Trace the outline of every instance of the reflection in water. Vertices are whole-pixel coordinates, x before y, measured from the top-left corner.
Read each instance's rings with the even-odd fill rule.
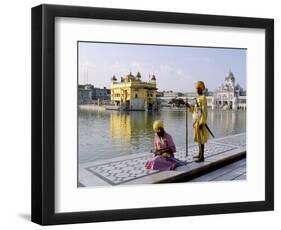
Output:
[[[128,112],[112,111],[100,111],[82,108],[84,109],[79,109],[79,135],[78,139],[79,147],[79,160],[81,163],[100,159],[105,159],[123,155],[127,155],[135,153],[149,152],[153,147],[153,140],[154,134],[152,128],[154,120],[159,119],[163,119],[165,128],[172,136],[177,147],[180,148],[185,148],[186,120],[186,116],[185,111],[164,111],[154,112],[132,111]],[[240,133],[246,131],[246,111],[232,111],[208,110],[208,125],[216,137],[220,137]],[[188,114],[188,137],[189,143],[193,143],[192,132],[192,125],[191,114]]]

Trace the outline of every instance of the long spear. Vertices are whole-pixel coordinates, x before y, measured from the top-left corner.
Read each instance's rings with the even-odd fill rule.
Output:
[[[186,141],[186,158],[188,155],[188,106],[186,109],[186,139],[185,137]],[[186,95],[186,106],[188,102],[187,97]]]

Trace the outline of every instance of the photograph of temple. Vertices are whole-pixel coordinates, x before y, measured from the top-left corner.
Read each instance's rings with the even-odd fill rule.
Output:
[[[78,42],[77,106],[78,146],[78,173],[77,186],[81,188],[93,186],[119,186],[181,182],[196,182],[235,181],[247,179],[247,157],[246,128],[247,120],[246,49],[241,48],[223,48],[136,44],[82,42]]]

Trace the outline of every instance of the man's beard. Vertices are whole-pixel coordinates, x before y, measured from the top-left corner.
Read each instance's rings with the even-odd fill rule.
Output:
[[[163,137],[164,135],[164,131],[160,131],[162,132],[157,132],[158,137]]]

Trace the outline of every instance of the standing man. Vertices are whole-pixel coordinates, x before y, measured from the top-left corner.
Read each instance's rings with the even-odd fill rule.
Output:
[[[208,138],[208,131],[206,126],[207,118],[207,101],[205,96],[203,92],[205,88],[204,82],[202,81],[198,81],[195,83],[195,87],[197,91],[198,95],[196,99],[196,102],[194,106],[187,103],[187,106],[192,114],[193,120],[193,133],[194,141],[198,143],[199,151],[198,155],[194,156],[195,160],[195,162],[203,162],[204,160],[204,151],[205,143],[207,142]]]

